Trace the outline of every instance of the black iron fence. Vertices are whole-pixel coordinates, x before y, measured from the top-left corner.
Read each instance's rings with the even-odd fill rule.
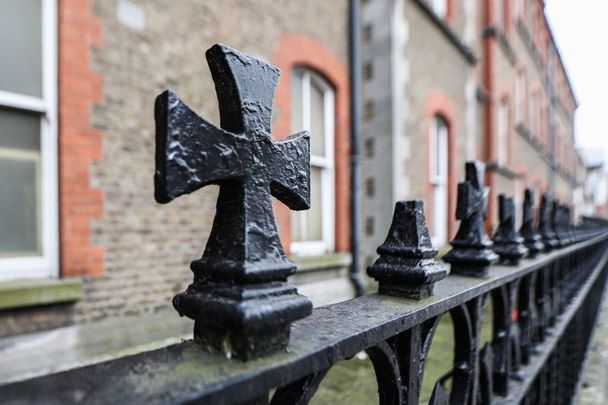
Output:
[[[444,258],[451,270],[435,259],[438,251],[431,245],[421,201],[397,202],[388,238],[378,249],[379,258],[367,271],[378,282],[379,293],[312,310],[310,302],[286,281],[296,269],[285,257],[278,240],[270,202],[270,193],[295,210],[309,207],[309,145],[307,133],[277,143],[270,138],[270,108],[278,70],[226,46],[214,46],[207,54],[218,94],[222,129],[214,127],[194,113],[171,92],[162,93],[156,104],[157,134],[156,199],[162,203],[211,183],[221,185],[216,217],[203,257],[192,263],[194,282],[173,301],[178,312],[195,320],[194,340],[119,359],[2,386],[0,392],[1,403],[104,403],[307,404],[328,371],[337,363],[365,350],[374,366],[380,404],[417,404],[419,400],[427,355],[441,316],[450,316],[453,326],[454,353],[450,372],[436,380],[429,404],[470,404],[511,403],[548,404],[570,403],[574,398],[608,274],[608,222],[586,217],[575,227],[569,209],[544,193],[537,211],[532,190],[526,190],[521,229],[516,231],[514,200],[504,195],[499,196],[500,225],[491,240],[485,230],[488,190],[484,185],[484,164],[467,162],[466,179],[458,188],[457,217],[461,222],[450,252]],[[492,341],[479,345],[484,304],[489,299],[492,303]]]

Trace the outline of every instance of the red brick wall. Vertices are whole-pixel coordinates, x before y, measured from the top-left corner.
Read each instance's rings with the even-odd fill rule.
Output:
[[[287,34],[282,37],[274,54],[273,63],[281,69],[281,76],[275,97],[275,105],[280,114],[274,125],[273,135],[279,140],[291,135],[290,98],[291,69],[295,66],[306,66],[322,75],[335,89],[335,144],[334,148],[335,158],[335,251],[349,251],[350,247],[350,184],[349,157],[350,153],[349,140],[349,95],[348,70],[330,50],[322,43],[307,35],[299,34]],[[288,254],[291,240],[290,212],[283,204],[277,204],[276,209],[278,225],[281,230],[281,241]]]
[[[92,159],[102,159],[102,149],[100,133],[92,128],[90,122],[90,114],[93,103],[100,102],[102,95],[102,77],[92,72],[90,65],[92,46],[99,46],[101,42],[101,22],[92,14],[90,0],[59,0],[59,162],[61,267],[63,276],[90,275],[103,273],[103,248],[92,245],[91,221],[103,214],[103,198],[101,190],[91,188],[89,169]]]

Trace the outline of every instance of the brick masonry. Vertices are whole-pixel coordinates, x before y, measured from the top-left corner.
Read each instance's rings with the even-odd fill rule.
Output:
[[[104,190],[104,216],[95,220],[92,231],[93,244],[104,247],[104,274],[86,279],[85,298],[76,307],[76,322],[84,322],[111,316],[143,314],[167,307],[175,293],[184,289],[191,280],[189,262],[202,254],[214,216],[217,188],[211,187],[161,206],[153,201],[154,143],[153,105],[155,96],[167,88],[173,89],[194,111],[219,126],[219,119],[215,92],[203,52],[214,43],[221,42],[273,63],[285,43],[298,37],[312,51],[323,50],[321,54],[309,53],[311,66],[327,66],[329,73],[347,96],[345,68],[347,61],[347,1],[336,1],[329,4],[319,0],[307,2],[305,8],[300,2],[282,1],[179,1],[158,0],[139,2],[145,17],[145,26],[140,31],[124,25],[117,19],[116,2],[95,0],[92,11],[102,21],[104,45],[94,49],[91,60],[93,70],[103,76],[103,96],[91,111],[91,123],[102,134],[103,158],[92,162],[90,180],[95,187]],[[285,136],[279,128],[287,111],[280,98],[289,82],[285,74],[279,81],[277,108],[273,113],[276,135]],[[345,117],[341,115],[339,133],[344,133]],[[345,177],[342,173],[336,184],[344,185]],[[342,145],[341,154],[348,145]],[[337,110],[347,108],[341,104]]]
[[[363,156],[364,174],[374,180],[376,192],[363,199],[363,219],[371,218],[375,227],[361,230],[366,257],[374,257],[377,246],[382,243],[388,231],[390,216],[395,200],[420,199],[424,201],[428,224],[432,226],[433,195],[430,180],[429,144],[431,123],[436,115],[440,116],[448,123],[448,196],[448,237],[454,236],[456,229],[454,217],[456,198],[456,185],[464,176],[464,161],[475,158],[478,137],[477,104],[471,84],[476,73],[475,69],[419,5],[412,1],[386,2],[378,0],[366,2],[363,8],[363,24],[371,26],[371,37],[362,44],[365,61],[372,60],[377,73],[363,82],[363,103],[373,103],[376,107],[372,116],[363,116],[363,137],[373,137],[377,146],[372,156]],[[450,24],[458,37],[466,37],[472,26],[469,2],[449,1],[446,24]]]
[[[573,119],[576,102],[570,90],[567,77],[556,52],[540,1],[522,1],[521,15],[517,16],[510,12],[504,15],[503,21],[497,21],[491,1],[480,2],[483,12],[479,32],[490,29],[496,34],[486,35],[479,50],[483,63],[483,76],[482,87],[488,94],[488,101],[484,107],[485,123],[485,148],[482,156],[485,161],[496,163],[498,151],[498,106],[502,100],[506,100],[510,109],[508,150],[506,162],[502,165],[504,170],[489,173],[487,181],[493,188],[490,198],[488,227],[493,229],[497,221],[496,197],[500,193],[515,194],[520,202],[523,188],[530,186],[551,189],[561,201],[571,203],[578,185],[575,181],[583,167],[577,165],[578,159],[574,148]],[[518,71],[525,75],[527,84],[522,109],[522,119],[516,123],[513,112],[515,107],[515,89]],[[553,67],[549,65],[548,52],[553,54]],[[550,102],[552,91],[556,96],[556,102]],[[515,126],[520,126],[524,131],[517,131]],[[533,96],[538,98],[536,105]]]
[[[102,76],[91,71],[91,54],[94,47],[99,47],[102,41],[101,22],[92,12],[89,0],[60,0],[59,5],[59,156],[61,274],[65,276],[94,275],[103,273],[103,247],[93,244],[91,229],[92,222],[103,215],[103,191],[91,185],[90,166],[93,161],[99,161],[103,155],[100,131],[92,128],[90,113],[94,104],[102,100]]]
[[[285,69],[279,83],[273,116],[275,137],[286,137],[289,131],[289,69],[295,64],[303,64],[318,70],[336,88],[336,222],[340,224],[336,232],[336,250],[347,251],[349,247],[348,88],[348,1],[311,0],[305,3],[283,0],[240,1],[236,0],[145,0],[59,0],[59,118],[61,241],[61,276],[81,276],[84,281],[84,297],[78,304],[28,308],[2,311],[0,336],[119,316],[151,313],[170,306],[172,297],[193,279],[188,264],[202,254],[212,224],[218,188],[211,186],[166,205],[156,205],[153,196],[154,152],[154,102],[156,95],[168,88],[176,92],[191,108],[214,124],[220,125],[214,86],[204,56],[205,50],[215,43],[224,43]],[[289,215],[277,206],[284,244],[288,245]]]
[[[388,228],[387,217],[381,213],[391,210],[394,201],[405,199],[424,199],[429,228],[433,226],[433,190],[430,180],[430,125],[434,116],[439,115],[447,122],[449,135],[448,188],[448,240],[453,237],[457,229],[455,218],[456,186],[464,177],[464,162],[476,158],[488,164],[486,183],[492,187],[489,200],[487,229],[492,233],[497,221],[497,197],[500,192],[512,195],[521,203],[524,187],[531,186],[541,191],[551,188],[560,200],[571,203],[580,182],[582,168],[573,145],[573,116],[576,104],[544,16],[541,0],[521,1],[522,15],[512,14],[512,2],[506,2],[502,20],[497,22],[495,2],[491,0],[447,1],[447,16],[435,16],[430,0],[396,1],[369,0],[363,3],[363,70],[372,63],[374,68],[363,81],[363,105],[375,108],[363,109],[363,137],[373,138],[375,149],[363,158],[365,184],[374,184],[363,200],[363,235],[366,257],[373,257]],[[514,114],[516,77],[519,71],[525,72],[528,84],[521,105],[525,119],[515,122]],[[509,107],[506,146],[498,145],[498,106],[505,100]],[[478,59],[476,64],[469,63],[455,43],[459,43],[472,50]],[[500,147],[507,157],[504,162],[497,162]],[[533,93],[541,100],[535,107],[530,106]],[[538,117],[538,125],[531,124],[533,114]],[[556,101],[550,103],[552,92]]]

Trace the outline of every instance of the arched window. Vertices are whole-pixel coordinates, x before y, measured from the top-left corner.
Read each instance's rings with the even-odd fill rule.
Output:
[[[498,121],[496,151],[496,160],[499,166],[504,166],[507,164],[509,140],[509,108],[508,99],[505,98],[500,101],[498,112]]]
[[[515,104],[514,108],[515,118],[515,124],[525,124],[526,119],[527,105],[527,81],[526,74],[524,70],[519,70],[517,74],[515,85]]]
[[[448,124],[441,116],[437,115],[433,117],[431,126],[430,143],[430,181],[433,189],[432,216],[432,224],[431,235],[433,242],[436,246],[441,246],[447,242],[448,220],[448,141]]]
[[[303,68],[295,68],[292,77],[292,101],[291,105],[292,129],[294,133],[306,130],[310,131],[311,159],[311,209],[306,211],[295,211],[291,213],[292,242],[290,251],[294,254],[299,255],[322,254],[333,250],[334,238],[334,127],[335,108],[333,88],[319,75],[309,69]]]

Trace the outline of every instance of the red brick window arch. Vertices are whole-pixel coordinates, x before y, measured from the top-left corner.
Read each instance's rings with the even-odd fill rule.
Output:
[[[320,244],[298,245],[310,236],[302,231],[302,217],[296,217],[297,213],[293,215],[281,204],[276,205],[276,217],[283,246],[288,254],[321,254],[332,251],[349,252],[350,245],[349,130],[349,99],[348,70],[344,62],[323,43],[305,34],[287,34],[282,37],[274,54],[273,63],[281,69],[281,75],[275,98],[275,111],[273,133],[277,139],[282,139],[302,129],[310,130],[312,137],[312,187],[323,187],[323,183],[331,185],[331,193],[321,193],[325,202],[319,202],[318,191],[312,190],[313,206],[325,210],[325,214],[313,211],[304,215],[313,221],[316,215],[324,215],[324,227],[326,235]],[[304,88],[307,81],[308,98],[312,96],[322,101],[316,103],[317,107],[323,105],[324,117],[323,124],[319,127],[319,121],[312,118],[312,110],[309,100],[308,113],[300,103],[304,103],[304,95],[296,93]],[[307,113],[309,117],[308,128],[299,123]],[[321,149],[316,141],[320,141],[325,148]]]

